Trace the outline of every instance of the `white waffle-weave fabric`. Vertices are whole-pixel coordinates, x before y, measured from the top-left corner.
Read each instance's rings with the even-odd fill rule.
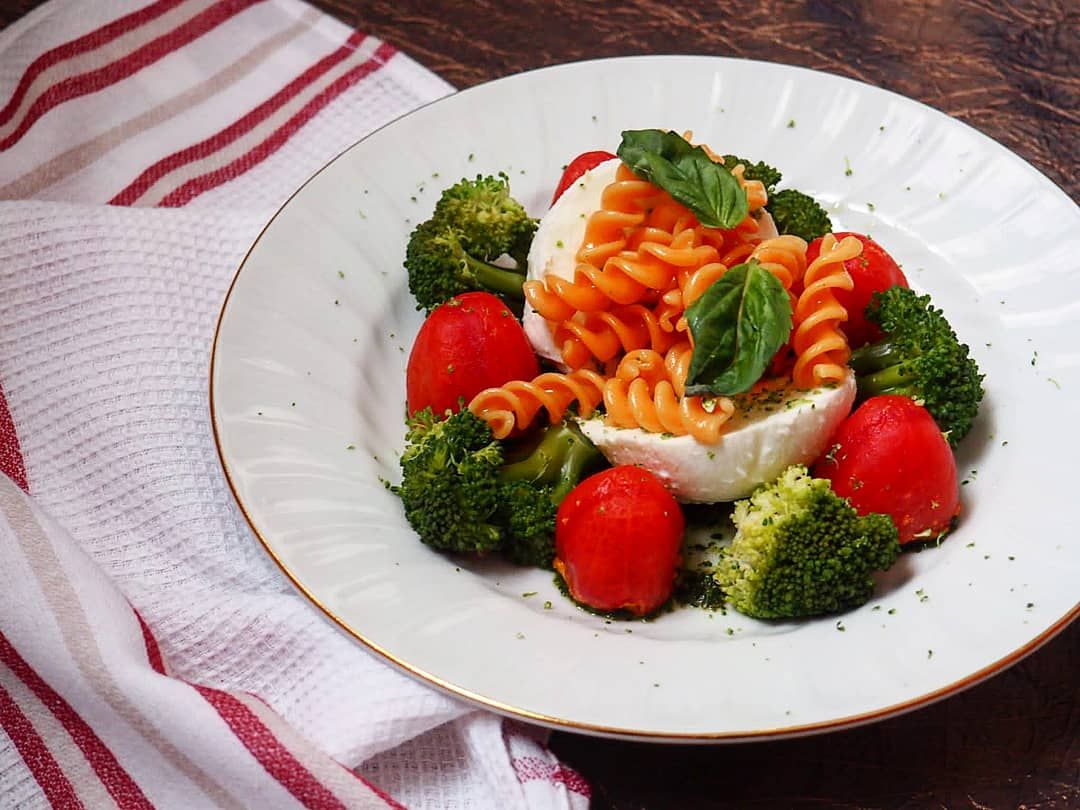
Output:
[[[210,433],[206,380],[213,325],[235,268],[271,213],[311,174],[365,133],[453,88],[386,44],[357,32],[295,0],[158,0],[154,2],[52,0],[0,33],[0,468],[0,799],[0,807],[234,807],[585,808],[589,786],[543,747],[546,734],[474,709],[404,677],[340,634],[292,590],[259,549],[224,482]]]

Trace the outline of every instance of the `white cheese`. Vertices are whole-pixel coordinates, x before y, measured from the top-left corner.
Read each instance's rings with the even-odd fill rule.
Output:
[[[851,410],[855,395],[854,377],[849,373],[840,386],[810,390],[787,389],[767,405],[758,404],[747,412],[736,411],[720,441],[713,445],[702,444],[689,436],[676,437],[605,425],[602,418],[580,420],[581,429],[611,463],[639,465],[656,474],[679,500],[686,502],[707,502],[730,501],[748,496],[758,484],[774,480],[791,464],[808,464],[823,454],[835,429]]]
[[[599,209],[603,190],[614,180],[620,161],[613,158],[588,171],[576,182],[569,187],[541,219],[531,245],[527,260],[529,280],[542,280],[550,273],[570,280],[574,278],[576,264],[575,255],[583,240],[589,215]],[[561,365],[561,353],[554,343],[547,321],[526,303],[523,318],[525,332],[537,354]]]

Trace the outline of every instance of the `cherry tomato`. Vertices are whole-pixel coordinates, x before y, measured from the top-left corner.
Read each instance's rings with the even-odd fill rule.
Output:
[[[448,410],[458,411],[461,398],[467,403],[480,391],[514,380],[531,379],[539,375],[538,363],[522,327],[502,301],[487,292],[470,292],[459,295],[435,309],[422,324],[411,351],[406,373],[407,407],[410,414],[430,406],[437,415]]]
[[[900,267],[882,247],[863,234],[848,232],[839,232],[834,234],[838,240],[851,235],[862,241],[863,249],[861,256],[846,261],[844,265],[854,283],[852,291],[834,290],[837,300],[847,309],[848,319],[842,328],[852,348],[857,348],[865,344],[874,342],[884,336],[879,327],[865,318],[864,312],[874,293],[894,286],[909,287],[908,283]],[[808,245],[807,256],[808,265],[819,256],[822,238],[818,238]]]
[[[608,160],[612,159],[617,156],[605,150],[584,152],[569,163],[564,171],[551,201],[552,206],[557,201],[564,191],[582,176],[587,171]]]
[[[634,466],[617,466],[587,478],[568,494],[559,507],[556,518],[556,569],[563,577],[573,598],[579,602],[602,611],[626,610],[639,617],[658,609],[670,596],[675,578],[684,528],[684,518],[678,503],[654,474]]]
[[[861,516],[873,512],[888,514],[897,526],[900,543],[932,538],[949,529],[960,508],[955,459],[942,433],[926,409],[905,396],[883,395],[870,398],[860,406],[841,424],[833,438],[832,447],[813,467],[813,476],[830,479],[835,493],[848,499]]]

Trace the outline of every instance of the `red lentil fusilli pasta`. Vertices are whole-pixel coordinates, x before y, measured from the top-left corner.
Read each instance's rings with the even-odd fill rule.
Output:
[[[819,257],[806,269],[803,279],[803,289],[794,310],[794,324],[791,342],[797,356],[792,376],[797,385],[810,388],[830,382],[840,382],[848,372],[846,365],[850,352],[847,340],[839,326],[847,317],[847,312],[837,300],[833,291],[837,289],[852,290],[853,282],[843,265],[846,260],[857,257],[862,252],[862,243],[851,235],[839,241],[830,233],[823,238]]]
[[[590,370],[579,370],[568,374],[550,372],[544,373],[529,381],[513,381],[499,387],[485,389],[476,395],[468,405],[470,411],[488,423],[497,439],[506,438],[516,427],[527,428],[542,408],[553,423],[560,421],[573,403],[578,403],[578,413],[585,418],[591,414],[603,399],[604,376]]]
[[[611,182],[602,191],[599,209],[588,215],[583,241],[577,249],[572,280],[554,274],[524,283],[526,300],[545,322],[569,374],[549,373],[480,392],[468,407],[488,422],[499,439],[529,424],[542,409],[556,422],[574,402],[584,418],[603,404],[608,424],[693,437],[703,443],[717,443],[734,409],[731,400],[721,397],[703,402],[700,397],[683,395],[692,351],[684,311],[732,266],[753,258],[778,279],[791,298],[793,313],[794,382],[807,388],[842,379],[849,350],[839,325],[847,316],[831,290],[852,286],[842,261],[860,254],[859,240],[826,237],[819,258],[807,267],[805,240],[791,235],[762,239],[753,215],[729,230],[702,227],[689,209],[620,163]],[[762,182],[746,179],[742,163],[730,169],[747,193],[751,213],[763,208],[768,199]]]
[[[731,400],[721,397],[712,399],[708,408],[699,396],[684,396],[684,385],[691,353],[690,344],[684,341],[670,348],[665,355],[646,349],[630,352],[621,360],[614,376],[606,381],[603,394],[608,423],[619,427],[638,428],[655,433],[669,433],[676,436],[689,435],[704,444],[715,444],[721,437],[724,425],[735,411]]]

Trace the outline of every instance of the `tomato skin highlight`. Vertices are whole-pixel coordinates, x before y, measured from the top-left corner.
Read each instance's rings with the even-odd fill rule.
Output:
[[[608,469],[586,479],[567,495],[559,507],[556,518],[556,570],[563,576],[573,599],[600,611],[626,610],[637,616],[647,615],[663,605],[671,595],[677,569],[685,524],[683,513],[675,499],[655,475],[639,467],[624,465]]]
[[[406,375],[407,408],[410,415],[429,406],[436,415],[460,409],[460,399],[467,403],[478,393],[486,388],[500,386],[511,380],[533,379],[539,372],[538,362],[521,325],[502,301],[487,292],[469,292],[457,296],[433,310],[421,326],[409,356]]]
[[[617,156],[601,149],[580,154],[569,163],[564,171],[551,201],[552,206],[563,193],[587,171],[609,160],[613,159]]]
[[[961,509],[955,460],[946,440],[927,410],[905,396],[884,395],[869,398],[837,429],[829,452],[814,464],[812,475],[829,479],[836,494],[848,499],[860,515],[876,512],[890,515],[898,530],[900,543],[930,539],[949,529]]]
[[[852,349],[874,342],[884,337],[880,327],[866,319],[864,313],[874,293],[894,286],[909,287],[906,277],[897,263],[880,245],[865,235],[852,232],[839,232],[834,234],[838,240],[851,235],[862,242],[863,250],[861,255],[843,263],[854,283],[853,290],[834,289],[835,298],[846,308],[848,317],[842,328]],[[817,238],[807,247],[807,264],[818,258],[823,238]]]

